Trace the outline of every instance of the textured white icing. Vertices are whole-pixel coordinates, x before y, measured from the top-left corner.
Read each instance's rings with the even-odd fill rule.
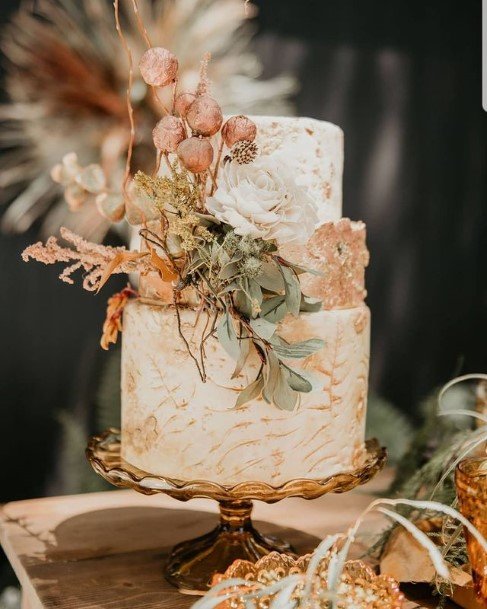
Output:
[[[289,165],[295,168],[298,182],[307,188],[310,195],[317,202],[319,224],[340,219],[342,214],[343,135],[342,130],[334,124],[309,118],[297,117],[277,117],[251,116],[252,120],[257,124],[257,143],[262,154],[267,154],[278,150],[289,159]]]
[[[302,396],[295,412],[282,411],[260,399],[253,401],[238,409],[234,408],[237,392],[255,377],[258,361],[249,362],[240,378],[230,381],[234,365],[215,338],[207,342],[207,383],[202,383],[178,333],[174,309],[131,301],[124,311],[122,370],[122,447],[124,459],[150,473],[182,479],[207,479],[224,484],[258,480],[277,485],[299,477],[322,478],[337,472],[350,470],[362,456],[368,372],[370,316],[367,306],[350,309],[318,312],[287,319],[280,333],[289,341],[318,337],[323,338],[326,346],[301,364],[316,378],[316,390]],[[185,336],[197,335],[204,320],[195,329],[196,312],[183,309],[182,317]]]

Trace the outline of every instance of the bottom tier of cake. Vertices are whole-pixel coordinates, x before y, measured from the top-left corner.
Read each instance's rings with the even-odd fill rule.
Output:
[[[258,357],[248,363],[240,377],[230,380],[235,364],[213,337],[206,344],[207,383],[203,383],[178,331],[175,312],[172,307],[154,306],[134,300],[124,310],[122,368],[122,454],[126,461],[150,473],[185,480],[204,479],[227,485],[248,481],[261,481],[277,486],[296,478],[321,478],[357,467],[363,458],[369,351],[370,313],[365,305],[355,308],[303,314],[298,318],[287,318],[279,333],[290,342],[318,337],[325,341],[324,349],[302,361],[293,361],[292,366],[304,368],[313,375],[315,387],[312,392],[301,394],[297,407],[291,412],[280,410],[261,399],[251,401],[238,409],[234,407],[238,391],[254,379],[259,366]],[[182,331],[195,351],[199,343],[191,337],[200,335],[205,320],[196,321],[196,314],[192,309],[181,310]]]

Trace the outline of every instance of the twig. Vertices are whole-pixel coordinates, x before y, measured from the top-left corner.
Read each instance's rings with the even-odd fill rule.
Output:
[[[173,292],[173,303],[175,308],[177,320],[178,332],[186,347],[188,353],[195,363],[200,377],[202,382],[205,383],[206,381],[206,374],[203,361],[200,367],[200,363],[194,355],[191,350],[189,343],[184,334],[182,330],[181,320],[179,308],[179,303],[177,302],[176,289]]]

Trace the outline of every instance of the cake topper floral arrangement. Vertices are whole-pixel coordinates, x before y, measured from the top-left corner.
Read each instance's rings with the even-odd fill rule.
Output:
[[[293,171],[279,154],[260,154],[255,141],[257,130],[255,123],[245,115],[233,116],[224,121],[220,105],[212,96],[207,71],[209,56],[203,57],[198,85],[193,92],[178,90],[178,60],[168,49],[148,46],[139,63],[141,75],[153,93],[162,115],[152,131],[156,153],[155,166],[151,175],[141,172],[131,173],[131,151],[135,135],[135,119],[130,103],[131,67],[127,100],[132,136],[121,193],[108,188],[109,180],[99,165],[80,166],[75,154],[68,154],[52,171],[52,178],[64,186],[66,198],[72,201],[93,198],[101,215],[112,222],[125,221],[138,228],[141,239],[140,252],[90,243],[67,229],[61,229],[62,244],[54,237],[28,247],[23,253],[23,260],[35,259],[46,264],[61,262],[68,264],[59,277],[65,282],[73,283],[72,275],[79,269],[84,273],[83,288],[98,292],[113,273],[139,273],[142,278],[156,274],[168,288],[180,335],[204,383],[207,377],[205,344],[215,336],[235,362],[234,378],[239,375],[251,354],[259,356],[260,366],[255,379],[238,394],[237,407],[258,396],[284,410],[294,409],[301,392],[312,391],[312,383],[304,371],[295,369],[290,362],[307,357],[323,347],[323,340],[312,339],[290,344],[279,335],[279,325],[286,316],[319,310],[322,303],[301,293],[299,277],[302,272],[314,272],[287,261],[280,254],[280,247],[287,243],[304,244],[314,232],[317,222],[315,204],[306,191],[297,185]],[[136,292],[129,287],[110,299],[102,340],[104,349],[117,340],[123,306]],[[180,310],[187,305],[196,307],[205,320],[197,348],[192,347],[184,332]],[[132,67],[132,57],[117,20],[117,27]],[[170,87],[170,104],[163,103],[160,91]]]

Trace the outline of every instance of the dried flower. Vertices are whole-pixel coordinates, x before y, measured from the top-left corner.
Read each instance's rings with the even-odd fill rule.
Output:
[[[22,258],[26,263],[30,259],[34,259],[45,264],[53,264],[59,262],[72,263],[60,274],[60,280],[73,285],[74,281],[71,276],[76,270],[83,268],[85,272],[83,283],[84,290],[96,291],[112,273],[128,273],[138,271],[142,273],[147,273],[152,269],[146,253],[128,251],[123,247],[111,247],[88,242],[78,235],[63,227],[59,230],[62,238],[75,248],[60,246],[55,237],[50,237],[44,246],[41,241],[26,248],[22,254]]]
[[[190,107],[197,97],[192,93],[188,92],[184,92],[179,94],[176,98],[174,107],[175,111],[180,117],[185,118]]]
[[[263,268],[262,262],[259,258],[252,256],[243,259],[239,266],[240,272],[246,277],[250,279],[257,277],[262,274]]]
[[[51,176],[54,181],[65,187],[64,197],[71,211],[78,211],[90,197],[90,195],[102,193],[106,186],[106,180],[105,175],[100,165],[96,164],[91,164],[86,167],[82,167],[78,162],[78,158],[75,152],[64,155],[61,163],[54,166],[51,171]]]
[[[254,142],[257,132],[257,128],[255,123],[247,117],[243,115],[230,117],[223,126],[222,131],[222,137],[227,147],[231,148],[238,142],[243,141]]]
[[[196,98],[189,108],[186,118],[191,129],[197,134],[207,136],[211,136],[218,132],[223,122],[223,117],[221,109],[217,101],[207,95],[203,95]]]
[[[157,149],[163,152],[175,152],[179,143],[185,139],[186,135],[184,125],[181,119],[170,115],[166,115],[156,125],[152,132],[154,144]]]
[[[258,152],[258,148],[255,142],[245,141],[240,141],[235,144],[231,151],[230,158],[240,164],[243,165],[251,163],[257,158]]]
[[[276,153],[269,156],[261,156],[254,163],[242,165],[234,161],[226,163],[221,169],[218,182],[218,187],[213,196],[208,198],[206,202],[207,209],[221,221],[231,225],[238,235],[277,241],[280,245],[291,242],[306,243],[314,231],[318,220],[316,214],[315,204],[304,189],[297,185],[293,170],[281,155]]]
[[[214,154],[213,147],[208,139],[193,136],[181,142],[177,149],[177,154],[181,162],[186,169],[193,173],[200,173],[207,170],[212,163]]]
[[[95,200],[97,208],[101,215],[111,222],[119,222],[124,218],[125,212],[125,204],[122,195],[117,193],[109,193],[105,192],[98,195]]]
[[[118,336],[118,333],[122,331],[122,313],[131,296],[135,296],[136,292],[128,286],[121,291],[109,298],[107,305],[106,319],[103,325],[102,336],[100,342],[101,347],[105,350],[108,350],[110,344],[116,344]]]
[[[0,203],[6,207],[0,225],[3,230],[23,232],[37,221],[44,234],[51,234],[68,222],[76,231],[93,240],[101,240],[109,227],[100,217],[93,200],[88,200],[77,215],[71,214],[59,191],[45,176],[66,151],[75,150],[86,163],[100,162],[103,167],[114,167],[114,179],[123,171],[128,138],[125,91],[127,76],[126,56],[121,51],[117,33],[113,25],[113,8],[110,3],[93,0],[37,0],[20,3],[21,7],[2,29],[2,50],[6,57],[6,102],[0,109],[0,120],[8,121],[9,129],[4,129],[0,143],[2,150],[2,176],[0,190]],[[153,45],[178,50],[179,69],[178,76],[181,91],[194,91],[201,56],[208,48],[207,36],[200,36],[202,29],[211,28],[213,96],[223,102],[226,113],[289,114],[291,107],[287,100],[295,87],[295,79],[281,75],[269,81],[254,78],[259,69],[259,59],[248,49],[253,27],[246,22],[254,11],[241,11],[241,0],[225,0],[226,9],[221,11],[221,0],[195,0],[191,2],[169,2],[165,0],[136,0]],[[151,130],[159,118],[158,109],[139,72],[135,69],[132,101],[137,119],[138,134],[134,150],[137,167],[150,173],[153,156],[146,154],[147,146],[152,145]],[[135,57],[140,57],[146,49],[133,14],[133,2],[119,2],[123,29]],[[168,87],[157,92],[165,104],[170,106],[172,90]],[[67,22],[72,25],[72,35],[65,36]],[[90,23],[90,36],[86,36],[85,26]]]
[[[144,81],[151,86],[163,87],[171,83],[176,79],[178,70],[178,61],[175,55],[165,48],[159,47],[152,47],[145,52],[142,56],[139,63],[139,68]]]

